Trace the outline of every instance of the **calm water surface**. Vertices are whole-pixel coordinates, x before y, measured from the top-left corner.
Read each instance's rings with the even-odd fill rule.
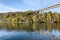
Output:
[[[41,24],[35,23],[0,23],[0,40],[60,40],[60,24],[58,23],[54,23],[50,24],[46,23],[39,23]]]

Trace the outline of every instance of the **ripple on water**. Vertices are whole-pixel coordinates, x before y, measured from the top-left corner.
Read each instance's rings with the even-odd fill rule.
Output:
[[[2,36],[1,40],[50,40],[50,38],[46,37],[43,36],[35,33],[31,33],[27,32],[23,31],[25,32],[6,32],[6,33],[10,35],[7,35],[3,38]],[[11,34],[9,34],[9,33],[10,33]]]

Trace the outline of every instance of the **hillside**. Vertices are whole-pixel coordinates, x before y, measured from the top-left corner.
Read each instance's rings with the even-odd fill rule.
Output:
[[[31,22],[29,23],[36,22],[43,22],[41,23],[46,22],[60,22],[60,17],[59,19],[60,15],[60,14],[56,12],[50,12],[52,11],[41,13],[43,14],[39,14],[39,12],[37,11],[27,11],[25,12],[14,12],[2,13],[0,15],[0,19],[1,21],[5,21],[18,22]]]

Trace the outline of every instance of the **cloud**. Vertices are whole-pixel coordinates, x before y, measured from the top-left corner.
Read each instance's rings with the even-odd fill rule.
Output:
[[[1,4],[0,5],[0,13],[5,12],[11,12],[20,11],[16,9],[5,5]]]

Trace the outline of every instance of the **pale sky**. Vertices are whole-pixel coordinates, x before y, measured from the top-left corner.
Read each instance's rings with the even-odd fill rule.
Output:
[[[43,8],[57,4],[59,4],[60,2],[60,0],[0,0],[0,12],[11,12],[20,11],[33,10],[39,10],[39,9]],[[60,7],[58,8],[51,10],[53,11],[60,12]]]

